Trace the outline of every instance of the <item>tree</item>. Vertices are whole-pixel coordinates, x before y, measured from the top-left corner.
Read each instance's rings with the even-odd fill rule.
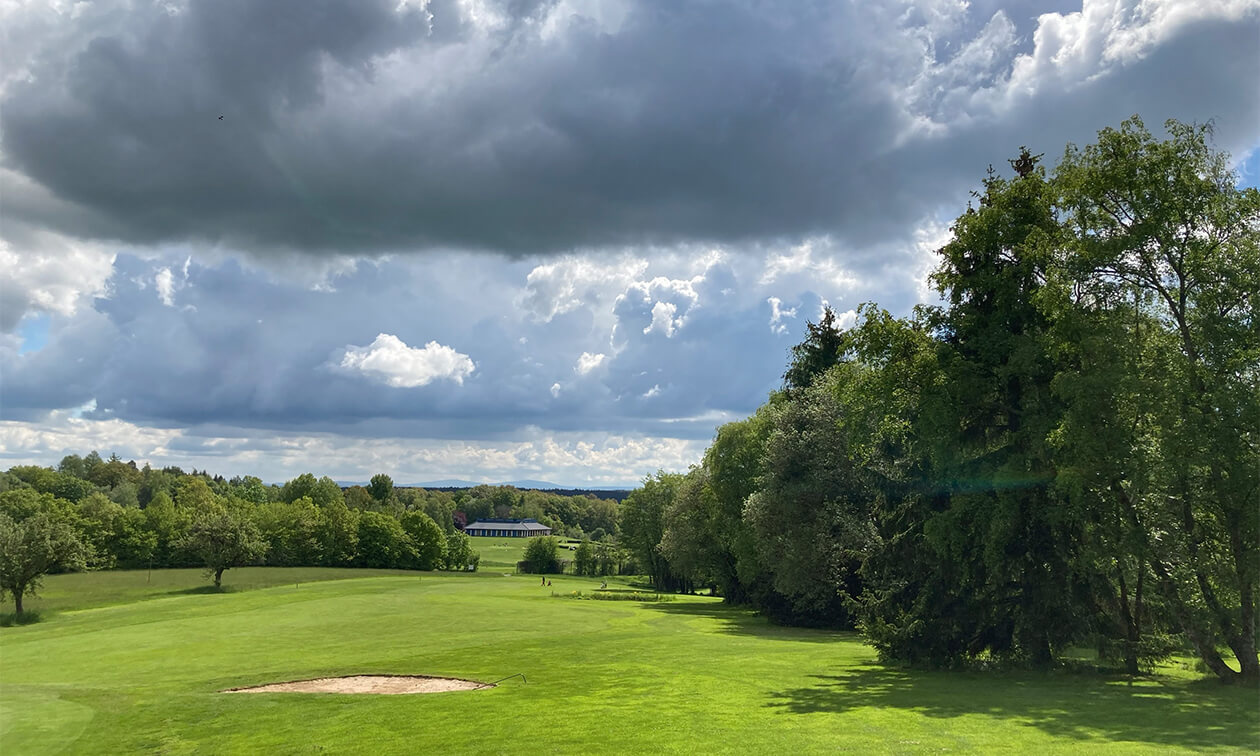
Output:
[[[223,505],[220,498],[216,495],[204,478],[197,476],[188,476],[179,484],[175,498],[175,504],[181,509],[194,515],[212,510]]]
[[[578,524],[585,533],[592,534],[592,540],[601,540],[593,535],[596,531],[601,531],[606,534],[616,534],[618,515],[618,506],[615,500],[597,499],[587,499],[579,514]]]
[[[357,510],[348,508],[344,501],[336,501],[328,505],[318,508],[317,538],[323,566],[348,566],[354,563],[357,557],[359,542],[359,524],[361,513]]]
[[[475,570],[479,562],[479,555],[472,547],[471,538],[462,532],[453,531],[446,534],[446,550],[444,558],[445,569],[455,571],[462,571],[471,566]]]
[[[62,473],[74,476],[85,480],[87,476],[87,467],[83,459],[78,455],[72,454],[64,456],[59,464],[57,470]]]
[[[725,601],[733,603],[751,603],[765,609],[762,600],[772,591],[770,575],[758,557],[752,528],[744,515],[748,499],[757,489],[765,472],[765,449],[772,425],[773,407],[787,398],[784,394],[776,394],[748,420],[729,423],[719,428],[712,444],[706,451],[702,462],[703,488],[690,490],[679,501],[701,505],[703,527],[693,531],[690,539],[684,538],[681,528],[671,534],[675,522],[684,523],[686,519],[675,520],[671,513],[664,543],[668,553],[689,539],[702,558]]]
[[[1080,638],[1079,605],[1073,589],[1081,524],[1054,490],[1055,463],[1046,439],[1061,418],[1062,408],[1051,387],[1057,369],[1052,359],[1051,320],[1058,315],[1044,308],[1041,295],[1063,235],[1055,212],[1053,192],[1036,157],[1025,148],[1011,164],[1017,176],[1006,180],[990,170],[976,210],[969,209],[954,222],[952,240],[940,250],[941,262],[933,278],[949,305],[931,320],[939,334],[938,357],[944,380],[929,398],[934,467],[948,501],[944,510],[932,516],[924,530],[928,545],[960,566],[959,576],[973,626],[957,625],[967,637],[967,654],[989,653],[1023,658],[1042,666],[1052,663],[1054,650]]]
[[[269,502],[254,507],[253,516],[262,538],[268,544],[267,561],[269,565],[286,566],[313,566],[321,563],[322,555],[319,535],[320,511],[308,497],[303,497],[293,502]]]
[[[183,549],[191,517],[189,512],[177,508],[169,495],[164,491],[159,491],[144,510],[147,530],[153,534],[156,544],[152,555],[157,565],[167,567],[188,565],[189,557]]]
[[[524,572],[536,574],[543,574],[560,573],[561,567],[558,552],[558,539],[550,536],[530,537],[520,564]]]
[[[404,513],[398,520],[409,538],[414,556],[414,568],[422,570],[435,570],[443,565],[447,543],[447,538],[441,527],[423,511],[414,510]]]
[[[840,361],[845,349],[843,332],[836,321],[834,310],[829,306],[825,306],[818,323],[807,321],[807,337],[799,344],[792,347],[790,364],[784,375],[784,385],[789,393],[806,388]]]
[[[675,499],[684,476],[660,471],[654,475],[646,477],[642,486],[634,490],[621,504],[619,531],[623,543],[647,570],[654,586],[661,591],[685,590],[688,586],[674,572],[661,548],[661,543],[665,530],[665,513]]]
[[[1144,368],[1153,371],[1134,415],[1139,430],[1123,458],[1140,460],[1131,450],[1154,451],[1150,463],[1128,475],[1089,480],[1088,485],[1116,501],[1137,538],[1138,553],[1154,573],[1160,592],[1205,664],[1220,678],[1258,681],[1256,593],[1260,570],[1260,382],[1260,320],[1256,316],[1260,286],[1260,190],[1239,188],[1226,155],[1209,147],[1210,126],[1167,122],[1168,139],[1158,142],[1136,116],[1115,129],[1103,129],[1096,145],[1067,149],[1056,178],[1072,235],[1070,265],[1094,306],[1111,310],[1133,309],[1135,326],[1143,329]],[[1217,648],[1228,646],[1240,665],[1237,673],[1226,664]]]
[[[398,520],[386,514],[372,511],[366,511],[359,514],[358,523],[358,555],[356,561],[357,566],[380,568],[402,568],[411,566],[414,562],[415,556],[410,539]]]
[[[394,489],[394,484],[392,479],[388,474],[380,473],[372,476],[367,489],[372,498],[378,502],[383,503],[387,501],[393,493]]]
[[[264,504],[270,499],[268,489],[261,479],[255,476],[248,475],[241,478],[234,478],[229,484],[232,495],[255,504]]]
[[[23,596],[34,595],[39,586],[41,577],[56,568],[71,570],[84,568],[84,548],[73,529],[68,524],[45,512],[40,512],[19,521],[12,519],[7,512],[0,511],[0,591],[12,596],[17,614],[23,614]]]
[[[345,504],[352,509],[363,511],[370,510],[379,511],[379,505],[366,488],[357,485],[347,488],[343,493]]]
[[[597,575],[598,563],[595,556],[595,550],[590,541],[583,541],[578,547],[574,554],[574,571],[576,575],[591,576]]]
[[[872,535],[866,508],[868,497],[853,463],[837,385],[858,368],[851,363],[839,365],[774,408],[769,419],[771,429],[765,444],[764,471],[757,490],[748,497],[745,513],[756,547],[757,558],[771,578],[774,594],[764,593],[757,597],[761,608],[780,622],[842,628],[853,624],[845,602],[859,593],[858,569],[862,554]]]
[[[307,495],[318,507],[326,507],[338,502],[344,501],[340,487],[331,479],[326,476],[316,479],[312,473],[304,473],[286,483],[282,488],[280,497],[283,501],[291,502]]]
[[[207,576],[213,576],[215,588],[220,588],[223,572],[233,567],[250,564],[259,560],[265,555],[267,547],[256,526],[244,515],[221,505],[197,513],[193,518],[187,534],[183,540],[183,546],[204,564]]]

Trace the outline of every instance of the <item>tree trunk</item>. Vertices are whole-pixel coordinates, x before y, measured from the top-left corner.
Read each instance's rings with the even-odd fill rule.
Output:
[[[1122,627],[1124,634],[1124,661],[1126,672],[1131,675],[1135,675],[1139,672],[1138,665],[1137,649],[1138,633],[1134,618],[1130,610],[1127,583],[1124,577],[1124,568],[1122,560],[1117,560],[1116,572],[1120,591],[1118,605]]]
[[[15,605],[15,611],[17,615],[21,615],[23,612],[23,603],[24,586],[13,590]]]
[[[219,568],[215,570],[214,577],[214,584],[216,588],[221,588],[221,578],[223,573],[226,568]]]
[[[1138,652],[1140,648],[1143,602],[1143,584],[1146,565],[1144,560],[1139,559],[1134,610],[1132,618],[1132,661],[1126,653],[1126,665],[1129,669],[1129,674],[1138,674]]]
[[[1230,520],[1230,537],[1234,560],[1235,573],[1238,577],[1240,604],[1240,629],[1231,645],[1240,663],[1241,676],[1243,680],[1252,684],[1260,683],[1260,660],[1257,655],[1254,584],[1247,563],[1247,550],[1244,545],[1239,518],[1233,516]]]

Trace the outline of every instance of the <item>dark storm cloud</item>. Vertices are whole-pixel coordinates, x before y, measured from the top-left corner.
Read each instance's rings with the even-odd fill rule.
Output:
[[[109,219],[83,229],[84,218],[64,217],[70,231],[108,234],[143,243],[189,238],[228,241],[241,246],[372,251],[441,245],[502,250],[544,250],[628,242],[767,237],[833,230],[865,239],[917,217],[922,208],[896,198],[902,178],[891,150],[908,119],[895,103],[895,87],[915,70],[868,39],[876,27],[895,34],[898,24],[857,15],[851,6],[637,3],[611,34],[590,23],[565,23],[546,35],[541,22],[550,4],[513,2],[499,8],[507,17],[491,29],[479,29],[450,2],[396,11],[393,2],[193,2],[176,14],[153,4],[87,11],[57,40],[58,50],[39,49],[27,61],[30,77],[9,87],[0,111],[4,153],[12,165],[62,198]],[[921,175],[920,193],[934,183]]]
[[[1255,12],[1242,23],[1208,20],[1181,37],[1183,53],[1106,64],[1121,71],[1110,84],[1088,81],[1101,63],[1087,60],[1062,81],[1029,80],[1019,88],[1040,91],[1028,102],[999,102],[1016,54],[1031,54],[1041,12],[1064,10],[1062,3],[1013,5],[936,3],[914,5],[636,2],[619,9],[623,18],[598,23],[554,2],[485,3],[478,18],[456,2],[433,2],[423,8],[382,1],[256,2],[192,2],[173,13],[163,5],[93,6],[26,56],[27,78],[8,86],[0,110],[4,154],[13,167],[85,211],[45,221],[64,230],[152,243],[190,238],[226,242],[247,249],[378,251],[446,246],[522,253],[628,243],[787,238],[827,232],[859,245],[905,231],[942,201],[950,202],[989,163],[1039,140],[1056,153],[1066,132],[1076,140],[1139,109],[1150,118],[1220,119],[1234,147],[1258,116],[1255,97],[1233,91],[1257,71]],[[1189,86],[1162,87],[1159,80],[1187,80]]]

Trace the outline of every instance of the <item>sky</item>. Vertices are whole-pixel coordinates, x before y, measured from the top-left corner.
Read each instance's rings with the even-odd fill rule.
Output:
[[[383,471],[398,481],[544,479],[571,486],[631,486],[658,469],[680,471],[697,462],[720,424],[748,416],[781,382],[789,351],[828,304],[850,323],[857,305],[873,301],[899,316],[935,297],[928,280],[937,250],[990,164],[1001,169],[1025,144],[1052,166],[1069,142],[1082,145],[1136,113],[1158,134],[1167,118],[1214,124],[1214,146],[1231,154],[1245,184],[1260,173],[1260,0],[1025,2],[863,2],[612,0],[243,0],[92,2],[1,0],[0,25],[0,465],[55,464],[66,454],[90,452],[281,482],[306,471],[354,482]]]

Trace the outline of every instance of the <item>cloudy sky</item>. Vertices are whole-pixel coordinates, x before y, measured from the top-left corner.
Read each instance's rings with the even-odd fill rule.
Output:
[[[989,165],[1002,166],[1023,144],[1052,158],[1138,112],[1154,130],[1167,118],[1214,123],[1216,146],[1229,152],[1249,185],[1260,168],[1260,0],[1164,0],[845,2],[615,0],[151,0],[91,2],[3,0],[0,20],[0,464],[55,464],[65,453],[101,453],[281,481],[307,470],[350,481],[387,471],[397,480],[542,478],[569,485],[632,485],[646,473],[695,463],[719,423],[748,415],[780,382],[788,351],[826,302],[845,313],[874,300],[899,315],[932,295],[924,285],[933,254]]]

